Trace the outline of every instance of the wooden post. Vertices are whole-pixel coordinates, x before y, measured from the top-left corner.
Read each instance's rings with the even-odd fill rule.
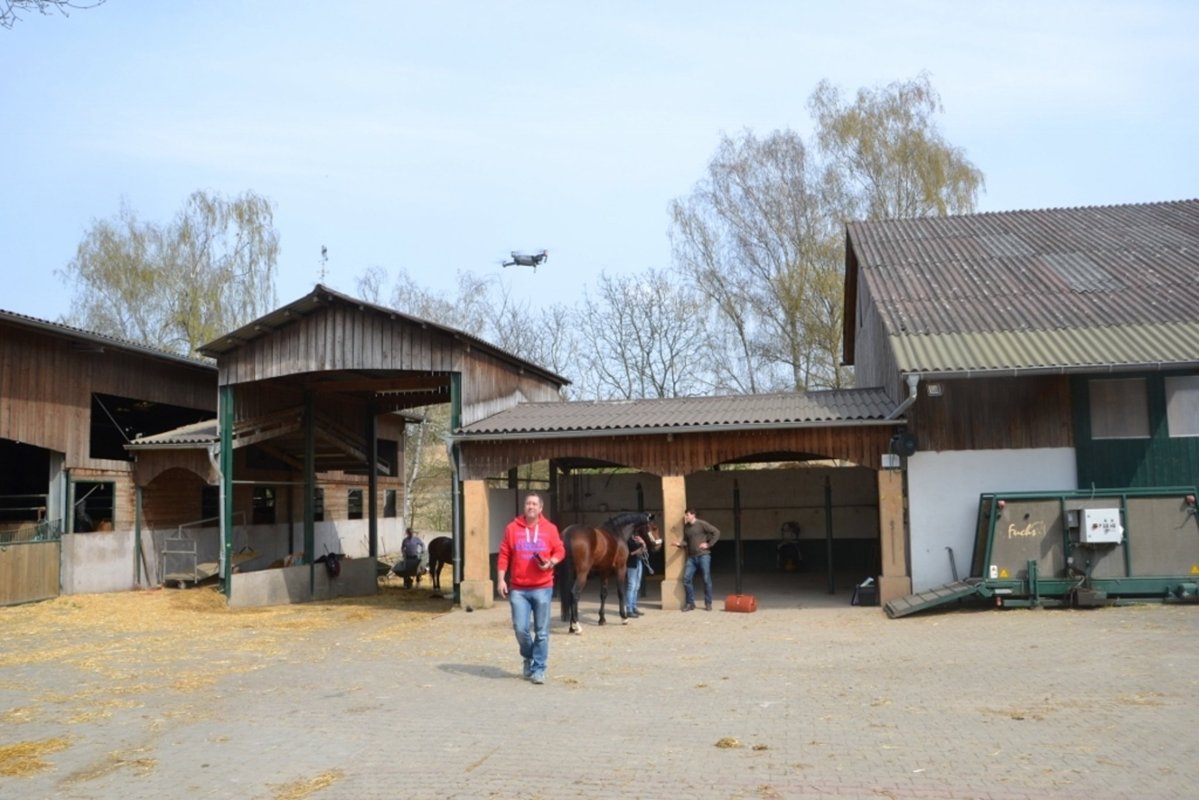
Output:
[[[907,541],[904,513],[903,471],[895,469],[882,469],[877,472],[882,575],[879,578],[879,602],[883,604],[911,593],[911,580],[908,570]]]
[[[661,532],[664,542],[665,554],[664,559],[665,567],[663,579],[661,583],[662,610],[678,610],[682,608],[685,596],[685,592],[682,585],[682,578],[686,557],[685,551],[674,546],[674,542],[682,539],[683,515],[687,505],[684,476],[664,476],[662,480],[663,513],[661,523]]]
[[[486,482],[481,480],[467,480],[462,482],[463,494],[462,562],[463,578],[460,588],[461,605],[465,607],[490,608],[495,604],[495,589],[491,579],[490,552],[489,509]]]

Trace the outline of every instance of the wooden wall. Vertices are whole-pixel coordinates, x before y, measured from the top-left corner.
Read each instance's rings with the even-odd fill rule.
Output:
[[[387,372],[437,375],[462,374],[462,424],[467,424],[523,401],[550,401],[561,399],[557,384],[442,329],[421,325],[395,315],[387,315],[372,307],[334,302],[292,323],[220,356],[220,381],[222,385],[272,381],[262,387],[278,391],[255,398],[238,396],[239,418],[297,405],[302,401],[303,382],[319,372]]]
[[[463,442],[462,447],[463,479],[483,479],[500,475],[514,467],[547,459],[588,458],[629,467],[660,476],[693,474],[724,462],[765,453],[803,454],[814,458],[837,459],[873,469],[879,469],[882,454],[887,452],[893,428],[885,425],[851,427],[799,428],[786,430],[717,432],[646,436],[605,436],[599,433],[579,438],[489,442]]]
[[[216,413],[216,369],[140,355],[134,352],[108,348],[101,352],[88,352],[73,348],[69,339],[0,322],[0,437],[66,454],[67,469],[85,467],[128,472],[127,462],[89,457],[92,393],[101,393],[176,405]]]
[[[928,397],[929,380],[920,384],[918,400],[907,409],[908,430],[916,434],[918,449],[929,451],[1041,448],[1052,447],[1072,447],[1074,443],[1070,379],[1064,375],[981,378],[930,381],[941,386],[941,397]]]

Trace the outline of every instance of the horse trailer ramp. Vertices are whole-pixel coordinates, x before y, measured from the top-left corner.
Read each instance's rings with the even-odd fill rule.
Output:
[[[885,610],[889,618],[897,618],[960,600],[981,593],[983,588],[981,582],[968,580],[954,582],[922,592],[917,593],[893,600],[885,604]]]

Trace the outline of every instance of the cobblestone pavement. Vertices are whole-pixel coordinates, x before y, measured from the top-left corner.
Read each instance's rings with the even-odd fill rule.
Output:
[[[26,776],[0,777],[0,798],[262,798],[734,798],[1129,799],[1199,797],[1199,765],[1193,719],[1199,697],[1199,607],[1152,605],[1085,610],[949,610],[889,621],[881,609],[850,606],[848,592],[782,591],[763,577],[746,581],[760,603],[756,613],[724,613],[719,579],[716,610],[680,613],[643,600],[643,618],[597,627],[594,601],[583,605],[584,634],[572,637],[555,615],[547,685],[524,681],[505,605],[469,612],[459,608],[396,634],[385,613],[279,639],[264,656],[249,645],[258,632],[250,625],[218,653],[197,651],[193,675],[213,668],[217,679],[198,689],[168,684],[140,685],[137,703],[111,703],[91,717],[80,698],[116,697],[139,676],[99,674],[62,662],[8,668],[0,676],[0,747],[64,737],[65,746],[44,756],[47,767]],[[112,641],[111,647],[142,648],[150,661],[154,648],[135,641]]]

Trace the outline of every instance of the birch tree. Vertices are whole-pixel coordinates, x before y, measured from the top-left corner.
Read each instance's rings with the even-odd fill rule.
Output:
[[[252,191],[230,198],[199,191],[192,194],[174,220],[164,225],[140,220],[125,201],[114,219],[94,221],[69,264],[57,273],[74,291],[70,312],[63,321],[89,330],[184,355],[194,354],[198,348],[272,310],[276,304],[274,283],[279,239],[273,227],[273,204]]]

